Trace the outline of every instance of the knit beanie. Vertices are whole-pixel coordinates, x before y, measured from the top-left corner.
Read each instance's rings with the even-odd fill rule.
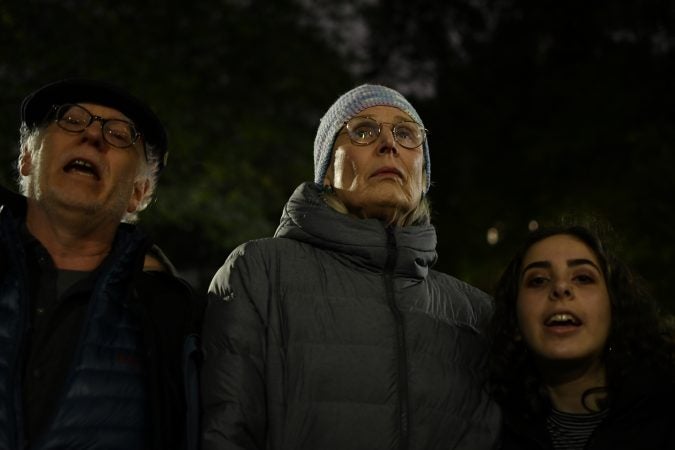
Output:
[[[346,121],[355,116],[362,111],[373,106],[388,106],[397,108],[409,115],[413,120],[423,126],[423,122],[411,104],[397,91],[381,85],[364,84],[349,91],[338,98],[321,119],[314,143],[314,182],[321,187],[331,161],[333,146],[338,133]],[[431,180],[430,175],[430,158],[428,144],[426,138],[423,145],[426,176],[426,185],[425,194],[429,189]]]

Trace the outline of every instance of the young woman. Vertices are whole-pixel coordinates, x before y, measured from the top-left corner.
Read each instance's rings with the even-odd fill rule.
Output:
[[[496,308],[491,327],[493,342],[491,351],[493,392],[503,411],[502,449],[675,449],[675,391],[672,330],[662,323],[656,307],[637,277],[623,264],[608,252],[597,236],[586,227],[540,229],[533,233],[508,266],[498,284],[495,296]]]

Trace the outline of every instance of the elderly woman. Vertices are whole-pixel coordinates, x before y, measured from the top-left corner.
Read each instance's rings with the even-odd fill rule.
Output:
[[[502,405],[505,424],[501,448],[505,450],[590,449],[635,450],[675,449],[675,367],[672,329],[660,318],[655,304],[629,269],[609,252],[606,246],[593,231],[581,226],[541,229],[531,234],[505,271],[498,285],[495,297],[496,308],[493,320],[492,375],[495,396]]]
[[[303,449],[312,450],[383,449],[488,449],[494,446],[500,414],[487,397],[482,384],[487,343],[482,330],[491,311],[491,301],[484,293],[450,276],[430,269],[436,260],[434,228],[429,224],[429,208],[426,196],[430,183],[429,149],[422,121],[412,105],[397,91],[378,85],[362,85],[340,96],[321,120],[314,146],[315,182],[300,185],[287,203],[274,238],[251,241],[234,250],[212,281],[203,335],[205,352],[202,380],[203,416],[203,449]]]

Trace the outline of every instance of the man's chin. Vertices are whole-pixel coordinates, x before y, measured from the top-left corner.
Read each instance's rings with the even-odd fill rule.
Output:
[[[50,193],[43,193],[40,196],[36,197],[40,203],[51,209],[57,208],[67,210],[74,212],[78,211],[88,215],[94,215],[102,209],[102,205],[100,201],[89,194],[82,192],[52,192]]]

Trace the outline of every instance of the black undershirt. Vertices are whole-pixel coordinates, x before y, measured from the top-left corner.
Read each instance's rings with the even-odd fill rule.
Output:
[[[91,272],[61,271],[56,269],[46,249],[25,230],[24,234],[30,291],[30,323],[23,349],[24,360],[22,389],[23,401],[24,433],[28,446],[44,432],[59,400],[75,353],[82,329],[95,279],[95,274]]]

